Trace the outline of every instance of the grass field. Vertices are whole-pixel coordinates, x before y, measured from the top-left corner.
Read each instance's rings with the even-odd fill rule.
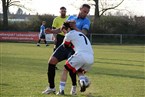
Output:
[[[77,89],[78,92],[76,97],[145,97],[145,46],[125,45],[93,45],[93,47],[95,54],[95,62],[90,72],[87,73],[91,81],[91,86],[85,91],[87,92],[81,93],[79,91],[79,86]],[[40,93],[46,88],[47,84],[47,62],[49,57],[52,53],[53,49],[53,45],[52,44],[46,48],[44,44],[42,44],[41,47],[37,47],[35,44],[21,43],[9,43],[1,42],[0,45],[0,97],[59,97],[53,94],[49,95],[44,95]],[[60,78],[63,66],[65,62],[63,61],[56,66],[60,69],[56,71],[56,89],[58,90]],[[70,78],[68,76],[67,86],[66,84],[65,93],[66,95],[60,97],[70,97],[71,95],[69,94],[70,90],[71,84]]]

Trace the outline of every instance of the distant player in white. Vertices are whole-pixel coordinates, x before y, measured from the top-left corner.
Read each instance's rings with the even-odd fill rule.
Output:
[[[66,33],[63,44],[67,50],[68,47],[73,47],[73,48],[75,52],[66,62],[66,63],[64,70],[64,71],[68,71],[72,73],[77,73],[79,77],[81,90],[79,91],[84,92],[86,89],[85,82],[86,84],[85,79],[84,72],[88,72],[86,71],[90,70],[92,63],[93,65],[94,59],[94,55],[92,47],[90,42],[88,38],[81,32],[79,32],[75,30],[71,29],[71,22],[67,22],[63,24],[62,30],[65,34]],[[64,75],[62,75],[60,83],[60,89],[58,93],[56,93],[60,95],[64,94],[64,89],[67,77]]]

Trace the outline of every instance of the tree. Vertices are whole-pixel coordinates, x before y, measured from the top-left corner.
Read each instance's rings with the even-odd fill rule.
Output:
[[[93,29],[96,28],[97,22],[98,20],[99,22],[100,17],[103,15],[105,15],[103,14],[109,10],[115,9],[122,4],[124,0],[87,0],[87,1],[88,4],[92,6],[94,6],[95,11],[94,14],[93,25]],[[77,1],[77,0],[74,2],[72,3],[74,4],[70,4],[76,7],[76,5],[75,5]],[[86,0],[82,0],[82,1],[86,1]]]
[[[20,8],[19,7],[16,13],[17,14],[21,15],[22,13],[23,15],[23,10]]]
[[[97,21],[99,21],[100,18],[102,15],[104,15],[105,12],[107,12],[108,10],[111,10],[116,8],[123,3],[124,0],[122,0],[120,1],[118,0],[119,3],[114,5],[113,3],[112,4],[110,3],[110,4],[107,4],[107,1],[109,1],[109,0],[102,0],[102,2],[100,2],[100,4],[102,8],[99,10],[100,7],[99,7],[99,0],[93,0],[96,3],[94,5],[95,6],[95,14],[94,15],[93,29],[95,29],[97,24]],[[101,1],[101,0],[100,1]]]
[[[22,6],[20,3],[20,0],[2,0],[3,16],[3,29],[6,30],[8,29],[8,11],[10,6],[17,6],[23,8],[25,8],[23,4]],[[23,0],[21,0],[21,1],[22,1]]]
[[[6,2],[6,0],[2,0],[2,4],[3,12],[3,28],[5,31],[8,26],[8,10],[9,2]]]

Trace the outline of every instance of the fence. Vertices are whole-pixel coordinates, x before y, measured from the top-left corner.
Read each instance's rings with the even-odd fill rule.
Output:
[[[145,34],[139,34],[141,35],[137,34],[94,34],[94,33],[90,35],[90,40],[92,44],[101,43],[108,43],[123,44],[145,44]]]

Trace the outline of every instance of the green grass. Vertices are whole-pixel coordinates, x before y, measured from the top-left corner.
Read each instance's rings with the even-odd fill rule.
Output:
[[[76,97],[145,97],[145,48],[144,46],[140,46],[114,45],[93,45],[93,47],[95,54],[95,62],[90,72],[87,73],[91,81],[91,86],[85,91],[87,92],[81,93],[79,91],[79,87],[77,88],[77,92],[78,92]],[[53,46],[52,44],[46,48],[44,44],[37,48],[35,44],[21,43],[9,43],[1,42],[0,45],[0,89],[0,97],[58,97],[53,94],[49,95],[44,95],[40,93],[46,88],[47,84],[47,62],[53,50]],[[56,66],[61,70],[56,70],[56,89],[58,90],[61,72],[65,61],[64,61],[60,63]],[[68,76],[67,86],[66,84],[65,93],[66,95],[60,97],[68,97],[72,96],[69,93],[71,86],[71,82],[69,77]]]

